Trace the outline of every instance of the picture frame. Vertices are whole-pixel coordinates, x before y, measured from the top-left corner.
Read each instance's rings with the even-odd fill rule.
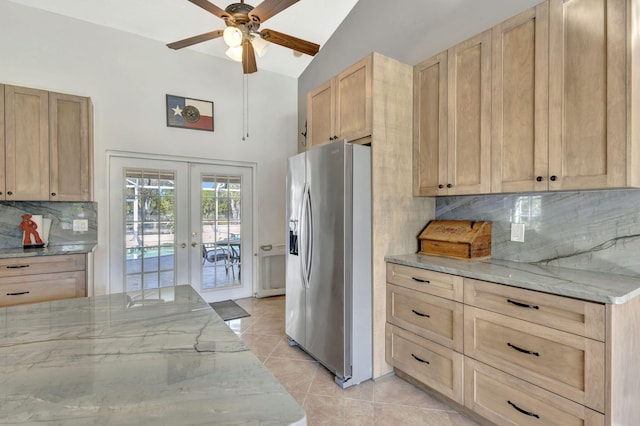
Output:
[[[214,102],[181,96],[166,94],[166,122],[167,127],[172,127],[209,131],[214,132]]]

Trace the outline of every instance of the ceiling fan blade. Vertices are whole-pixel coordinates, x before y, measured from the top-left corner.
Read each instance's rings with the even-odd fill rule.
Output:
[[[185,39],[171,43],[167,44],[168,47],[175,50],[183,48],[195,44],[217,38],[221,37],[223,34],[223,30],[217,30],[202,34]]]
[[[206,0],[187,0],[194,4],[223,19],[229,17],[229,14],[224,10]]]
[[[253,18],[257,18],[259,22],[263,23],[271,17],[284,10],[300,0],[265,0],[257,6],[249,13],[249,17]]]
[[[266,29],[260,32],[260,36],[266,41],[280,45],[308,55],[313,56],[319,51],[320,45],[307,41],[288,35],[270,29]]]
[[[243,51],[242,58],[243,74],[249,74],[257,72],[257,67],[255,55],[254,48],[251,42],[247,38],[243,42]]]

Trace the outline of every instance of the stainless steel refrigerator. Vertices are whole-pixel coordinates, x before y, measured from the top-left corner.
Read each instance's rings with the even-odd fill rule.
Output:
[[[286,213],[288,234],[286,240],[286,332],[290,344],[299,346],[335,374],[336,383],[345,388],[372,378],[372,281],[371,238],[371,148],[340,141],[317,147],[287,159],[287,181]]]

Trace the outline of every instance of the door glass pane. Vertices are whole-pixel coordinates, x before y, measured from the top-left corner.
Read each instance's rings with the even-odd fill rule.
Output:
[[[161,299],[161,288],[174,286],[176,282],[175,241],[174,231],[176,226],[175,173],[155,170],[138,170],[126,169],[125,174],[125,269],[125,290],[134,300]]]
[[[211,290],[227,288],[235,286],[241,286],[241,195],[242,187],[241,176],[233,175],[216,175],[201,175],[201,231],[203,247],[202,276],[202,290]]]

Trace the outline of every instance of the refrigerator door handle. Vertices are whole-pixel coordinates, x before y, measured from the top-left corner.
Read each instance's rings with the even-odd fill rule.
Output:
[[[313,228],[311,210],[310,188],[307,183],[304,188],[301,211],[302,215],[302,226],[300,232],[302,238],[300,241],[302,246],[300,251],[301,255],[301,270],[303,278],[304,287],[309,288],[310,283],[311,267],[313,240]]]

